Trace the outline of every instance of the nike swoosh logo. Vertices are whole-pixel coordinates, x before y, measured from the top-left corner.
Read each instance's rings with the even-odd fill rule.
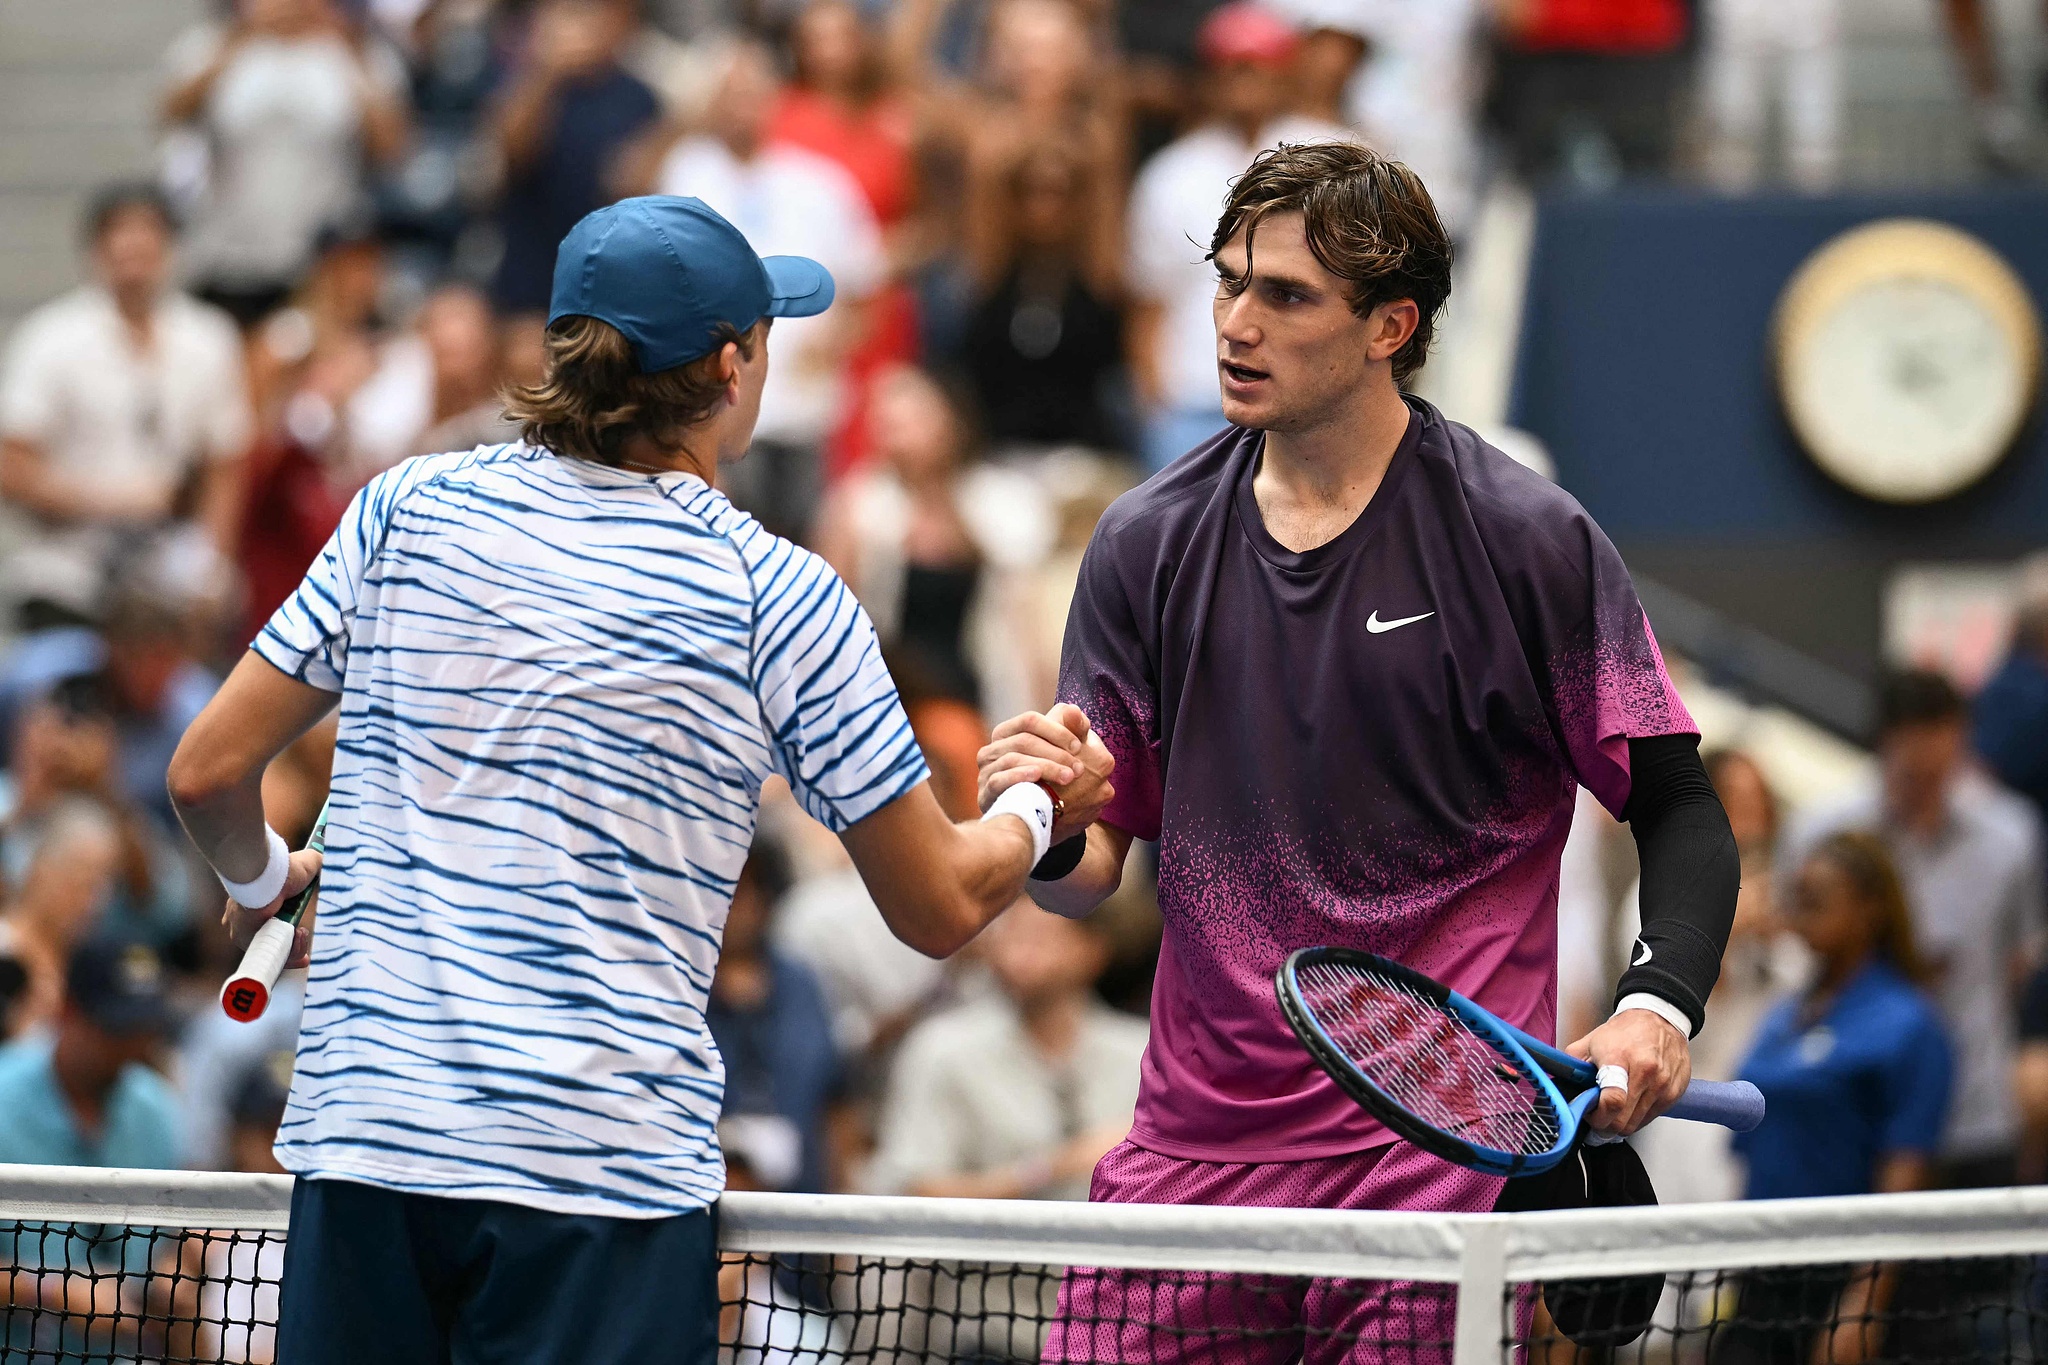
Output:
[[[1641,966],[1652,960],[1653,954],[1652,950],[1648,944],[1639,939],[1636,944],[1640,952],[1633,960],[1630,966],[1635,967]]]
[[[1388,621],[1380,621],[1376,609],[1369,617],[1367,624],[1368,632],[1374,634],[1383,633],[1427,619],[1435,615],[1434,611]]]

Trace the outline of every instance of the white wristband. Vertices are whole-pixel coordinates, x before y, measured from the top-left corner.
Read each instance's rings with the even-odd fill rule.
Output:
[[[1692,1035],[1692,1025],[1689,1017],[1684,1010],[1664,998],[1648,992],[1636,992],[1623,997],[1618,1003],[1613,1014],[1618,1015],[1623,1012],[1635,1009],[1645,1010],[1657,1015],[1671,1024],[1688,1040]]]
[[[997,797],[983,817],[985,821],[1004,815],[1014,816],[1022,820],[1031,834],[1034,850],[1031,865],[1035,867],[1051,847],[1051,834],[1055,816],[1052,797],[1038,782],[1018,782]]]
[[[230,898],[248,908],[260,909],[275,901],[283,888],[288,874],[290,850],[281,836],[266,825],[268,844],[268,861],[262,873],[250,881],[238,883],[215,871]]]

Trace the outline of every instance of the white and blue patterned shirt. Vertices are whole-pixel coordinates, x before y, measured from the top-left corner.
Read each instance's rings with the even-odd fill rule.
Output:
[[[780,774],[812,816],[840,831],[909,791],[928,775],[867,618],[845,586],[819,558],[769,533],[694,476],[639,476],[515,444],[413,459],[380,476],[358,495],[298,591],[252,645],[274,667],[342,698],[323,886],[295,1078],[277,1155],[296,1174],[581,1214],[660,1217],[715,1201],[725,1178],[716,1132],[724,1075],[704,1014],[730,898],[753,836],[762,782]]]

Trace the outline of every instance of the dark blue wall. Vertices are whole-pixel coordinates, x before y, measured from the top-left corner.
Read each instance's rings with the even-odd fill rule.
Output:
[[[1944,503],[1904,510],[1866,501],[1833,484],[1803,455],[1781,414],[1769,361],[1770,321],[1780,291],[1802,261],[1835,234],[1873,219],[1907,214],[1948,221],[1985,239],[2024,277],[2039,306],[2048,299],[2048,189],[2028,188],[1962,194],[1736,200],[1663,190],[1545,201],[1539,219],[1511,418],[1548,442],[1561,476],[1639,568],[1839,664],[1865,669],[1876,660],[1878,593],[1888,566],[1907,559],[2002,558],[2048,541],[2048,431],[2037,416],[2005,462],[1978,487]]]

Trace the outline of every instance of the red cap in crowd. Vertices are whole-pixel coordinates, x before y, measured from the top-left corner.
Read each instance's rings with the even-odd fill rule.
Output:
[[[1252,0],[1238,0],[1212,11],[1198,32],[1198,50],[1204,62],[1214,67],[1242,63],[1277,66],[1292,62],[1300,43],[1300,35],[1290,23]]]

